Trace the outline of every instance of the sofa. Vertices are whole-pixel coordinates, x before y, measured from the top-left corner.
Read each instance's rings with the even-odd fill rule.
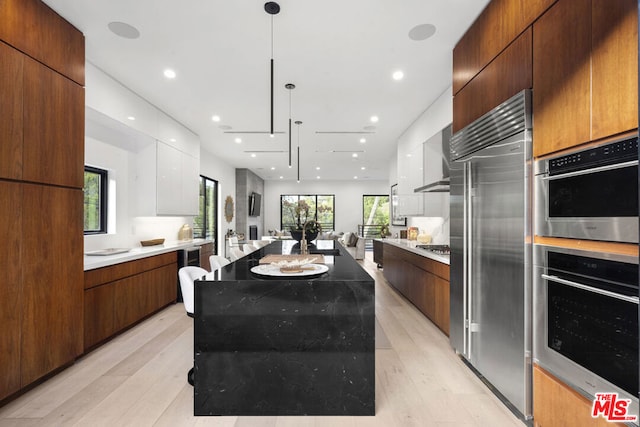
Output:
[[[347,232],[341,237],[337,241],[352,255],[354,259],[359,260],[364,259],[365,255],[365,246],[366,240],[365,238],[354,233]]]

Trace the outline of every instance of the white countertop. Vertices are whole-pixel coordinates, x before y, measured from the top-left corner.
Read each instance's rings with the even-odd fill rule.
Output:
[[[84,269],[85,271],[117,264],[125,262],[144,258],[174,251],[213,242],[212,240],[202,239],[192,239],[194,240],[167,242],[161,245],[142,247],[136,247],[132,248],[127,252],[112,255],[100,256],[94,256],[84,255]]]
[[[444,255],[436,254],[426,250],[418,248],[417,249],[416,245],[424,244],[414,240],[384,238],[386,239],[374,239],[381,242],[393,245],[397,247],[401,248],[418,255],[440,262],[444,264],[450,265],[450,255]]]

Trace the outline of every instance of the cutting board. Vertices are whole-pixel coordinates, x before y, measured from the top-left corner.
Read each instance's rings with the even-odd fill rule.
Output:
[[[319,264],[323,264],[325,263],[323,255],[313,254],[306,255],[298,254],[287,254],[283,255],[279,254],[270,254],[259,260],[259,264],[269,264],[282,261],[289,261],[305,259],[311,259],[310,263]]]

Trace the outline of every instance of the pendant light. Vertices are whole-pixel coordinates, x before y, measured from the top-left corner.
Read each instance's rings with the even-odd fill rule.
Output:
[[[302,123],[302,121],[294,121],[297,126],[297,177],[297,181],[299,184],[300,180],[300,142],[299,132],[300,126]]]
[[[270,136],[274,138],[274,70],[273,47],[273,16],[280,12],[280,7],[278,3],[274,2],[268,2],[263,5],[265,10],[271,17],[271,48],[270,71]]]
[[[289,132],[288,130],[289,136],[289,161],[288,165],[290,169],[292,166],[292,137],[291,133],[292,129],[291,108],[291,92],[294,88],[295,90],[295,85],[291,83],[286,83],[285,88],[289,90]]]

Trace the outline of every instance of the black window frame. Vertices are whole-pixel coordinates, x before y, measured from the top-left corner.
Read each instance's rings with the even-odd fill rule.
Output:
[[[318,206],[318,197],[331,197],[333,200],[333,205],[331,230],[335,230],[336,206],[336,199],[335,194],[280,194],[280,229],[285,231],[285,225],[283,224],[282,205],[284,197],[297,197],[298,202],[301,197],[315,197],[315,206]],[[317,221],[317,209],[314,213],[314,217],[313,219]],[[323,231],[331,231],[327,229],[323,224]]]
[[[199,197],[201,196],[200,191],[201,187],[205,189],[203,197],[205,198],[204,203],[205,208],[207,204],[207,198],[206,185],[207,181],[213,182],[215,190],[213,197],[215,199],[213,217],[215,223],[213,233],[211,233],[212,239],[214,243],[214,254],[217,254],[218,217],[219,211],[219,182],[216,180],[203,175],[199,175]],[[201,231],[194,225],[194,238],[199,238],[206,239],[207,233],[209,229],[206,213],[203,212],[203,223]]]
[[[109,175],[107,170],[93,166],[85,165],[84,168],[84,172],[94,173],[100,176],[100,184],[99,189],[100,193],[99,197],[100,203],[99,216],[100,224],[100,228],[95,230],[84,230],[84,235],[90,235],[107,234],[108,230],[108,179]],[[86,201],[83,197],[83,208],[86,206]],[[83,228],[84,228],[84,215],[85,213],[83,209]],[[82,191],[85,191],[84,187]],[[86,195],[82,196],[86,198]]]

